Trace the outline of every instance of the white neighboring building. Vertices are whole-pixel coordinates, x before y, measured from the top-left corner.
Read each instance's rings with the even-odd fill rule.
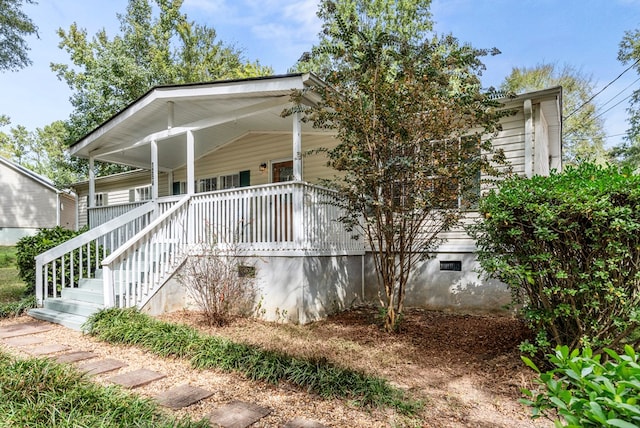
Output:
[[[6,246],[15,245],[19,239],[25,236],[33,235],[41,228],[50,228],[58,226],[74,230],[76,229],[76,203],[75,194],[57,189],[50,180],[0,156],[0,246]]]

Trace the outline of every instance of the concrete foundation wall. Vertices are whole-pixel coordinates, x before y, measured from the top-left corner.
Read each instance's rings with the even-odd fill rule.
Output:
[[[0,246],[14,246],[22,238],[26,236],[33,236],[38,232],[39,228],[20,228],[4,227],[0,227]]]
[[[255,284],[258,290],[256,300],[255,314],[261,318],[270,321],[299,323],[303,324],[322,319],[332,313],[346,308],[362,300],[362,256],[313,256],[297,257],[248,257],[243,260],[245,265],[255,267]],[[185,308],[194,308],[193,302],[183,286],[179,283],[175,276],[160,289],[142,310],[153,315],[179,310]]]
[[[454,310],[464,312],[478,312],[483,313],[504,311],[503,306],[511,301],[510,294],[505,284],[495,280],[482,281],[476,271],[479,267],[474,253],[437,253],[433,258],[420,262],[410,277],[405,298],[405,306],[441,310]],[[378,288],[373,257],[370,253],[365,256],[365,300],[372,302],[378,302]],[[461,261],[461,271],[440,271],[440,261]],[[385,290],[380,290],[383,296]]]

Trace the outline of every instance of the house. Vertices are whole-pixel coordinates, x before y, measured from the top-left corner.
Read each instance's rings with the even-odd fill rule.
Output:
[[[33,235],[41,228],[48,228],[59,226],[69,229],[76,229],[76,217],[75,196],[72,192],[58,190],[50,180],[7,159],[0,157],[0,182],[3,186],[0,190],[0,246],[7,246],[14,245],[23,237]]]
[[[337,220],[341,212],[329,202],[336,194],[317,183],[334,175],[322,155],[308,156],[302,155],[319,147],[331,148],[337,143],[333,132],[320,131],[303,121],[299,113],[283,118],[280,113],[289,105],[292,89],[303,91],[303,103],[318,103],[318,94],[307,89],[324,83],[311,74],[294,74],[261,78],[155,87],[70,147],[71,155],[89,159],[90,166],[97,160],[134,167],[132,171],[107,177],[90,176],[88,181],[77,184],[79,224],[89,224],[90,231],[37,257],[37,299],[45,308],[34,310],[34,315],[50,319],[63,319],[61,314],[84,298],[94,301],[88,312],[102,306],[137,306],[153,314],[184,307],[188,298],[174,276],[186,258],[196,255],[201,246],[232,242],[242,250],[247,265],[254,268],[264,317],[271,320],[284,314],[292,322],[307,323],[358,301],[376,299],[377,292],[371,258],[362,239],[356,241]],[[481,282],[475,272],[474,243],[461,229],[447,233],[448,241],[417,270],[407,297],[407,305],[487,310],[499,307],[510,296],[502,284]],[[515,171],[530,176],[561,168],[561,87],[504,100],[505,107],[517,113],[502,120],[503,130],[492,141],[503,148]]]

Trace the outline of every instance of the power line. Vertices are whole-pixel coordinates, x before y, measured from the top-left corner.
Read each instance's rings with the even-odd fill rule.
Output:
[[[570,117],[586,105],[591,102],[594,98],[600,94],[616,81],[637,64],[640,62],[640,58],[637,60],[621,73],[614,79],[606,85],[599,91],[581,105],[575,109],[570,113],[564,117],[564,121]]]

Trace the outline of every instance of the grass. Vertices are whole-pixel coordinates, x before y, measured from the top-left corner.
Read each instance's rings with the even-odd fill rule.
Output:
[[[18,359],[0,351],[0,389],[2,398],[0,402],[1,426],[42,428],[47,427],[98,427],[102,428],[131,426],[140,427],[176,427],[185,428],[210,426],[205,421],[193,422],[188,419],[176,420],[163,413],[157,404],[152,401],[126,392],[115,386],[103,387],[92,382],[85,376],[69,365],[60,364],[48,359]]]
[[[19,278],[16,263],[16,248],[12,247],[0,246],[0,318],[3,318],[20,315],[25,311],[35,306],[35,298],[32,296],[25,296],[25,292],[26,288],[24,282]]]
[[[237,372],[252,380],[272,383],[287,382],[319,395],[324,398],[335,398],[349,399],[360,405],[396,408],[401,413],[409,415],[414,414],[421,409],[422,404],[407,398],[401,390],[393,387],[384,379],[335,365],[323,358],[299,358],[281,352],[267,350],[247,344],[236,343],[224,338],[203,334],[191,327],[159,321],[134,310],[106,309],[92,316],[87,323],[88,333],[107,342],[139,346],[157,355],[178,357],[188,359],[193,367],[201,369],[216,368],[231,372]]]
[[[16,248],[14,247],[0,246],[0,304],[19,301],[24,297],[25,289],[25,283],[19,278],[16,263]]]

